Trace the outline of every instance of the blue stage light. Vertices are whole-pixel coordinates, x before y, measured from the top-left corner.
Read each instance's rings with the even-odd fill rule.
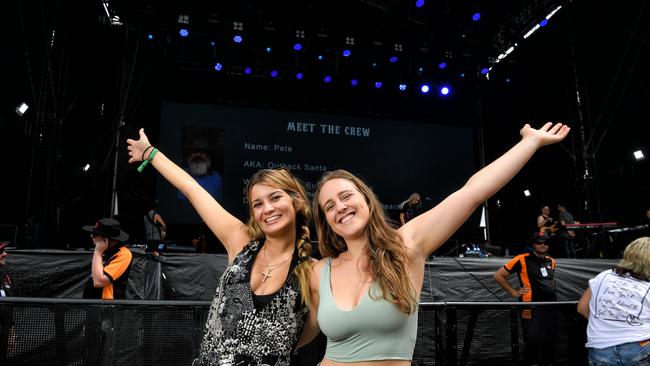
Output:
[[[474,14],[473,13],[472,19],[473,21],[477,21],[480,20],[481,16],[482,15],[478,12]]]
[[[276,70],[272,70],[270,74],[270,75],[272,78],[276,78],[278,75],[278,71]]]
[[[428,84],[425,84],[421,85],[420,89],[423,94],[427,94],[430,90],[430,86]]]
[[[249,75],[253,72],[252,71],[251,67],[246,67],[244,70],[244,74]]]
[[[358,84],[358,80],[356,79],[352,79],[350,82],[351,86],[356,87]]]
[[[425,2],[424,0],[416,0],[415,5],[416,7],[420,8],[424,6]]]
[[[298,72],[296,75],[296,79],[301,80],[304,78],[304,77],[303,73]]]
[[[270,47],[266,47],[265,51],[268,53],[271,53],[272,52],[272,48]]]
[[[236,43],[241,43],[243,41],[243,37],[240,35],[236,35],[233,37],[233,41]]]
[[[300,51],[302,48],[302,47],[301,43],[296,43],[293,45],[293,49],[296,51]]]
[[[216,44],[215,41],[210,41],[211,48],[212,46],[213,48]]]
[[[391,64],[392,63],[396,63],[398,61],[398,57],[396,56],[391,56],[389,60]]]
[[[544,19],[539,23],[540,27],[543,27],[547,25],[548,21],[547,19]]]
[[[451,88],[449,86],[445,85],[444,85],[440,87],[439,91],[440,95],[444,96],[448,96],[451,92]]]
[[[153,34],[148,34],[147,37],[148,40],[153,40],[154,38]]]
[[[439,63],[438,67],[441,69],[443,69],[447,67],[447,64],[444,62],[440,62],[442,63]]]
[[[381,81],[376,81],[378,82],[375,82],[374,86],[376,86],[374,87],[378,89],[380,88],[384,85],[383,84]]]
[[[326,83],[330,83],[332,80],[331,76],[327,75],[323,78],[323,81]]]
[[[399,90],[401,91],[405,91],[407,88],[406,84],[402,83],[400,83],[399,86]]]
[[[342,55],[345,57],[349,57],[351,55],[351,51],[346,49],[347,50],[343,50]]]
[[[220,63],[218,62],[214,65],[214,69],[217,71],[221,71],[223,67],[224,66]]]
[[[187,29],[183,28],[182,27],[179,31],[179,35],[182,37],[187,37],[189,35],[189,31]]]
[[[483,75],[487,74],[489,71],[489,69],[488,68],[485,68],[481,69],[480,73]]]

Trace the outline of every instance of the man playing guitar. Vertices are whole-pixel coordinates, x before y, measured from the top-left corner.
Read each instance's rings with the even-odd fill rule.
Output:
[[[550,235],[554,234],[559,229],[556,222],[550,216],[550,209],[548,205],[543,205],[540,210],[540,214],[537,218],[537,226],[540,232],[546,233]]]

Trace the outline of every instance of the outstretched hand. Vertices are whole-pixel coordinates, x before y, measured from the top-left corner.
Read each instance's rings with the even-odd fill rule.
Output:
[[[528,123],[523,127],[520,132],[522,139],[534,139],[538,143],[540,147],[556,143],[562,141],[568,134],[571,128],[561,123],[556,123],[554,126],[552,122],[548,122],[538,129],[533,129]]]
[[[151,145],[145,133],[143,127],[139,131],[139,140],[127,139],[127,149],[129,153],[130,158],[128,162],[131,163],[142,161],[147,158],[145,155],[144,159],[142,156],[145,150]]]

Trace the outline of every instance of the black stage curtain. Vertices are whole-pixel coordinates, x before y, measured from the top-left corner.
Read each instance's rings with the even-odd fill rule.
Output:
[[[169,253],[151,254],[139,249],[130,249],[134,253],[127,294],[127,299],[204,300],[208,301],[212,299],[220,277],[227,264],[227,256],[222,254],[182,253]],[[90,275],[92,251],[36,250],[11,250],[4,270],[13,278],[15,296],[28,297],[81,298],[83,288]],[[447,301],[462,302],[501,301],[517,301],[500,288],[493,279],[493,273],[510,259],[501,257],[479,258],[465,258],[441,257],[427,261],[421,298],[421,302],[436,302]],[[602,271],[611,268],[616,264],[617,260],[583,259],[558,259],[556,273],[558,301],[577,301],[590,280]],[[517,283],[516,276],[510,276],[511,283]]]

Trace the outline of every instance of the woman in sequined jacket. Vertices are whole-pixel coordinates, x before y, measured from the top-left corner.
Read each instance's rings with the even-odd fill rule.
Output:
[[[521,141],[498,159],[472,176],[463,187],[429,210],[396,229],[387,222],[382,205],[369,186],[349,172],[341,170],[326,173],[320,182],[314,196],[312,207],[319,243],[319,249],[324,258],[315,265],[311,278],[312,299],[316,312],[310,312],[308,323],[318,322],[323,333],[328,337],[326,354],[320,366],[411,366],[416,337],[418,301],[423,282],[426,258],[448,239],[465,221],[479,205],[505,185],[525,164],[540,147],[562,141],[569,132],[569,128],[560,124],[548,123],[538,130],[526,125],[521,129]]]
[[[312,263],[308,224],[310,209],[306,193],[301,184],[287,169],[262,170],[254,174],[249,181],[246,188],[250,217],[246,225],[228,212],[186,172],[150,144],[144,130],[140,128],[138,140],[128,139],[129,164],[146,160],[167,180],[187,197],[202,219],[224,245],[227,251],[229,264],[222,276],[209,312],[199,357],[194,361],[195,365],[255,366],[266,365],[284,366],[289,365],[293,351],[297,348],[310,304],[309,279]]]

